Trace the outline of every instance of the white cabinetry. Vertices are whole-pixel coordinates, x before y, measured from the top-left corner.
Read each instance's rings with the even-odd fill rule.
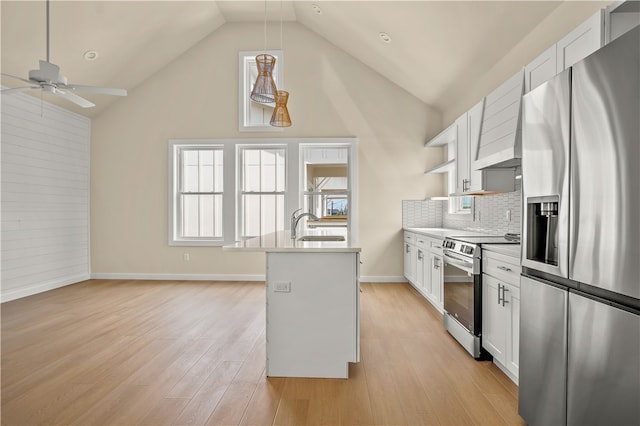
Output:
[[[604,42],[604,20],[605,14],[604,10],[600,10],[569,33],[545,51],[525,67],[525,91],[527,92],[535,88],[602,47]]]
[[[557,48],[556,53],[557,57],[556,68],[556,72],[559,73],[602,47],[604,39],[604,9],[599,11],[556,43]]]
[[[455,174],[456,178],[455,185],[455,190],[456,194],[460,194],[466,191],[470,176],[469,140],[468,127],[468,113],[466,112],[457,119],[454,124],[456,128],[457,137],[456,137],[455,168]]]
[[[525,91],[527,92],[533,89],[552,78],[557,74],[556,65],[557,61],[556,48],[555,44],[549,48],[525,67]]]
[[[425,295],[432,304],[441,314],[443,311],[443,255],[431,252],[429,255],[429,266],[430,276],[429,287],[425,289]]]
[[[520,282],[519,278],[521,269],[518,258],[483,250],[483,288],[482,303],[483,307],[482,320],[482,346],[494,356],[494,361],[514,382],[518,382],[520,297]]]
[[[607,44],[636,26],[640,25],[640,2],[638,1],[628,0],[630,1],[618,1],[613,3],[606,7],[605,12],[605,44]]]
[[[415,245],[415,241],[416,237],[413,233],[404,231],[404,249],[403,253],[404,261],[404,275],[410,283],[414,283],[416,278],[417,270],[417,249]]]
[[[443,274],[442,243],[441,239],[428,237],[421,234],[416,234],[405,231],[404,236],[404,275],[413,287],[429,301],[439,312],[443,313]]]
[[[301,377],[348,378],[348,363],[359,361],[359,297],[359,252],[267,252],[266,267],[267,276],[266,349],[267,358],[266,375],[272,377]]]

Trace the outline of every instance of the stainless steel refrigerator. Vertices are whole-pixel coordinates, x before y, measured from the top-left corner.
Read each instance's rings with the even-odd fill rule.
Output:
[[[523,97],[523,144],[522,163],[523,225],[520,340],[519,413],[529,425],[639,425],[640,420],[640,26],[629,32]]]

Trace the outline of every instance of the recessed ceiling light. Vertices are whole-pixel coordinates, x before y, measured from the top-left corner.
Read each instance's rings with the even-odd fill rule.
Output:
[[[88,61],[93,61],[97,59],[99,55],[98,56],[98,52],[93,50],[88,50],[90,51],[86,51],[83,55],[84,59]]]
[[[379,34],[379,38],[384,42],[386,43],[390,43],[391,42],[391,38],[388,34],[384,32],[380,32]]]
[[[311,7],[314,12],[319,15],[322,14],[322,11],[320,7],[316,4],[312,4]]]

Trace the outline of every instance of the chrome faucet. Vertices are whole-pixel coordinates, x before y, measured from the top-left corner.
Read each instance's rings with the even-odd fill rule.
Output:
[[[296,217],[296,213],[297,213],[303,209],[301,208],[294,211],[291,216],[291,237],[292,239],[296,239],[296,229],[298,224],[301,219],[302,218],[306,216],[310,217],[311,219],[315,221],[319,220],[319,218],[315,215],[311,213],[303,213],[297,216]]]

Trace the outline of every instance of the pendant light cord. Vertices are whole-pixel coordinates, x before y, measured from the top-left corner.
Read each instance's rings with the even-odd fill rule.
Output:
[[[280,50],[283,50],[283,0],[281,0],[280,3]]]
[[[267,0],[265,0],[264,5],[264,20],[263,33],[264,31],[263,37],[264,35],[263,39],[264,41],[263,50],[266,51],[267,41]]]

